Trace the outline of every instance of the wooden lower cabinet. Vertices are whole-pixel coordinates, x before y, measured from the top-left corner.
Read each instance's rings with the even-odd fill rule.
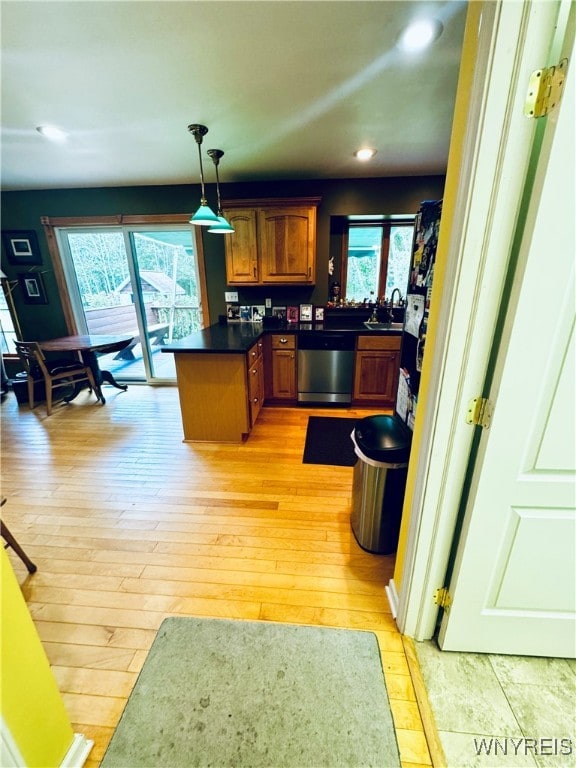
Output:
[[[185,441],[241,442],[248,436],[258,416],[264,400],[264,359],[262,351],[263,343],[259,340],[246,354],[232,353],[175,353],[175,359],[182,420]]]
[[[263,404],[265,395],[264,388],[264,360],[262,352],[261,343],[259,342],[260,346],[256,345],[248,352],[248,398],[250,413],[250,426],[253,426],[259,414]],[[255,348],[259,348],[255,358],[254,356]]]
[[[271,399],[278,401],[297,401],[297,370],[296,347],[296,336],[292,334],[273,334],[270,338],[270,378],[268,394]]]
[[[390,407],[395,404],[399,370],[401,336],[364,336],[360,335],[357,339],[354,382],[353,403]]]

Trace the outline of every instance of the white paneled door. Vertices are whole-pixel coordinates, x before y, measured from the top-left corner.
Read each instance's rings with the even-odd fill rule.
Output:
[[[562,102],[548,117],[530,205],[519,250],[519,263],[490,397],[495,407],[490,427],[482,431],[464,522],[449,589],[453,603],[442,619],[439,642],[442,649],[562,657],[576,657],[576,591],[575,380],[576,358],[575,335],[575,201],[574,160],[575,90],[574,61],[570,61]]]

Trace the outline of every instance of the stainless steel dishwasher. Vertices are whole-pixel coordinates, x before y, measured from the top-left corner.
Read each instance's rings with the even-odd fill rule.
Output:
[[[298,403],[321,403],[350,404],[352,399],[354,362],[355,334],[326,331],[306,331],[298,333]]]

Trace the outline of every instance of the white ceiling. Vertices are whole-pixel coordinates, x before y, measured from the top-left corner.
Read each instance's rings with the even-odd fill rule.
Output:
[[[2,130],[1,175],[4,190],[190,183],[199,181],[197,147],[187,125],[201,122],[210,128],[202,146],[206,179],[214,181],[213,164],[204,150],[214,147],[225,150],[219,169],[221,182],[294,179],[343,178],[440,174],[445,173],[466,10],[465,1],[311,0],[127,0],[123,2],[80,0],[2,0]],[[400,32],[410,20],[429,14],[443,23],[444,33],[428,51],[412,59],[394,45]],[[65,144],[50,143],[34,129],[49,122],[71,133]],[[352,153],[366,143],[379,150],[371,163],[360,164]]]

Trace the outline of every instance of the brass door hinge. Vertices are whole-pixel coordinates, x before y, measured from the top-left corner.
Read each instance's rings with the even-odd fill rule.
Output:
[[[442,608],[446,611],[448,611],[452,603],[452,599],[446,587],[444,587],[436,590],[434,594],[434,603]]]
[[[489,427],[493,409],[492,404],[487,398],[478,397],[473,399],[469,402],[466,418],[466,424],[481,426],[485,429]]]
[[[524,110],[525,115],[532,118],[538,118],[547,115],[560,101],[569,59],[565,58],[559,64],[546,68],[534,71],[530,77],[527,95]]]

